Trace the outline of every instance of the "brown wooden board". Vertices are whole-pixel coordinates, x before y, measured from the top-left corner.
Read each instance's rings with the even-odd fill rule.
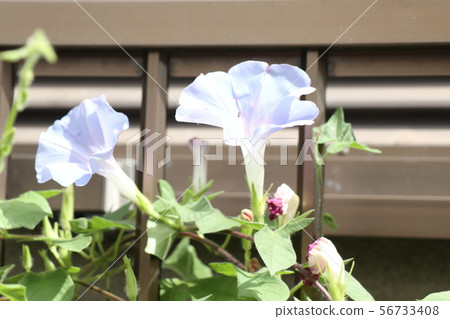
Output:
[[[393,48],[385,50],[374,49],[368,50],[330,50],[328,58],[329,77],[386,77],[391,76],[395,77],[408,76],[450,76],[450,51],[447,47],[437,48],[417,48],[403,49]]]
[[[150,0],[132,1],[102,0],[78,1],[79,5],[74,1],[59,0],[45,1],[27,0],[29,1],[0,1],[0,45],[20,45],[38,27],[43,28],[48,34],[52,43],[59,46],[117,46],[117,42],[123,46],[167,47],[196,46],[208,47],[217,46],[327,46],[336,41],[338,46],[349,45],[380,45],[441,44],[450,42],[450,2],[446,0],[392,0],[388,1],[364,0],[352,0],[252,1],[233,0],[229,1],[168,1]],[[342,35],[349,27],[349,31]]]

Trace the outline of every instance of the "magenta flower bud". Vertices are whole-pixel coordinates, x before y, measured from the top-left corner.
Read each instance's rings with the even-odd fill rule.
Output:
[[[270,199],[268,197],[267,202],[270,212],[269,215],[269,219],[272,220],[276,219],[277,216],[280,216],[285,214],[286,213],[283,209],[283,202],[282,200],[278,198],[274,198]]]

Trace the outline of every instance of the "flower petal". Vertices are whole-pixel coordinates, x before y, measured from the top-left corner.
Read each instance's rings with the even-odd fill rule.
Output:
[[[84,150],[78,147],[78,151],[74,151],[75,145],[71,145],[70,141],[65,140],[58,135],[54,135],[51,133],[46,132],[41,134],[35,163],[35,167],[37,174],[37,179],[39,183],[43,183],[51,179],[53,179],[61,185],[66,187],[74,183],[82,178],[85,185],[90,178],[92,173],[86,161]],[[53,126],[53,132],[56,130]]]
[[[224,138],[226,143],[241,136],[242,125],[236,125],[236,121],[242,121],[236,101],[233,97],[233,91],[228,74],[223,72],[213,72],[206,75],[200,74],[194,81],[194,82],[184,89],[179,100],[180,105],[176,111],[176,120],[181,122],[200,123],[224,128]]]
[[[59,121],[65,130],[64,135],[66,138],[77,142],[81,145],[89,149],[91,154],[100,153],[111,152],[113,149],[121,132],[129,127],[128,119],[124,114],[114,111],[105,99],[104,95],[84,100],[80,105],[74,108],[65,116]]]
[[[283,112],[278,105],[287,98],[292,99],[294,97],[298,99],[301,95],[313,92],[315,89],[310,87],[310,78],[304,71],[297,67],[286,64],[274,64],[269,66],[266,62],[246,61],[231,68],[229,72],[236,98],[238,102],[245,121],[244,125],[246,129],[246,137],[251,138],[253,142],[258,139],[267,137],[269,135],[261,136],[256,133],[261,125],[268,124],[270,117],[275,116]],[[301,123],[293,125],[306,125]],[[313,122],[306,122],[310,124]]]
[[[262,138],[268,138],[269,135],[284,128],[302,125],[310,125],[314,123],[314,119],[318,116],[319,110],[315,103],[308,101],[301,101],[293,96],[288,96],[280,101],[275,111],[266,117],[265,116],[264,122],[259,125],[253,136],[253,141]]]
[[[257,111],[256,105],[257,106],[262,88],[269,65],[265,62],[255,61],[247,61],[236,65],[231,68],[228,73],[233,87],[234,96],[238,103],[242,117],[250,122],[254,112]]]

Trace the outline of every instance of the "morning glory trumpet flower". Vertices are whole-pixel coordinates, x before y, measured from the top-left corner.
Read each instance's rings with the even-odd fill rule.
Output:
[[[182,122],[201,123],[223,128],[223,138],[225,143],[229,145],[240,145],[245,159],[247,179],[250,187],[254,186],[256,194],[259,198],[263,199],[264,169],[264,152],[267,138],[273,133],[284,128],[300,125],[312,125],[319,112],[317,107],[312,101],[300,101],[300,96],[311,93],[316,90],[310,86],[311,81],[307,74],[298,67],[285,64],[277,64],[269,65],[265,62],[255,61],[246,61],[232,67],[227,73],[219,71],[206,74],[201,74],[187,87],[183,91],[179,100],[179,106],[176,111],[176,120]]]
[[[99,174],[111,181],[117,187],[121,194],[153,217],[158,217],[152,209],[151,204],[139,190],[135,184],[120,167],[113,156],[113,151],[118,138],[122,131],[129,128],[129,122],[125,114],[117,112],[110,106],[103,95],[98,97],[84,100],[61,119],[54,122],[46,132],[41,133],[35,163],[36,176],[39,183],[43,183],[52,179],[64,187],[74,184],[78,186],[85,186],[94,174]]]

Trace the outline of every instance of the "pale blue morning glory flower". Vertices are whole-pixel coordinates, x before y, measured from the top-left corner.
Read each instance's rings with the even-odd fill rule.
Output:
[[[78,186],[85,186],[94,174],[99,174],[112,181],[123,195],[133,202],[139,202],[138,197],[139,192],[134,182],[121,169],[113,156],[114,147],[121,132],[129,127],[128,118],[122,113],[115,112],[103,96],[85,100],[60,120],[55,121],[53,125],[40,135],[35,164],[38,182],[43,183],[52,179],[65,187],[74,183]]]
[[[315,92],[314,88],[310,87],[311,80],[306,73],[297,67],[285,64],[277,64],[269,65],[265,62],[253,61],[246,61],[232,67],[228,72],[214,72],[198,76],[193,83],[184,89],[179,100],[180,105],[176,112],[176,121],[206,124],[223,128],[223,138],[226,144],[233,145],[240,145],[246,160],[246,172],[249,182],[254,184],[259,198],[263,193],[264,169],[263,163],[257,161],[254,156],[255,150],[263,157],[266,140],[270,134],[287,127],[291,127],[299,125],[312,125],[319,112],[317,106],[312,102],[299,100],[299,96]],[[253,159],[249,159],[249,154]]]

